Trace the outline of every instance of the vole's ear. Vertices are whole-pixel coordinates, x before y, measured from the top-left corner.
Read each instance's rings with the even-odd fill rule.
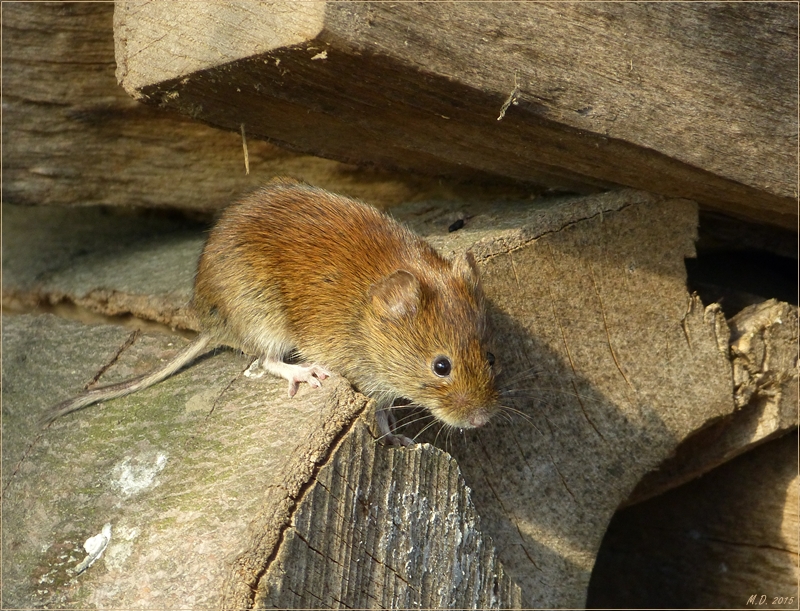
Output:
[[[397,270],[372,285],[368,292],[372,307],[376,314],[383,318],[395,319],[414,316],[419,309],[422,293],[420,282],[412,273],[404,270]]]
[[[479,283],[479,270],[475,259],[473,255],[469,250],[463,253],[454,257],[452,261],[452,267],[455,274],[462,278],[471,286],[477,286]]]

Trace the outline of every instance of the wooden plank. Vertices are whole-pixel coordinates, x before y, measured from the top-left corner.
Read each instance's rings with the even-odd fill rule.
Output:
[[[663,495],[619,512],[612,521],[597,560],[588,599],[589,608],[637,608],[734,609],[755,608],[798,609],[800,566],[798,535],[800,528],[800,478],[798,474],[798,439],[796,430],[731,461],[701,478]]]
[[[665,492],[702,475],[737,456],[763,443],[781,436],[798,426],[798,315],[796,306],[772,300],[746,308],[728,321],[731,332],[731,359],[733,370],[735,412],[692,435],[677,449],[674,455],[642,479],[624,505],[631,505]]]
[[[237,132],[244,123],[249,134],[300,150],[352,162],[446,174],[487,173],[573,190],[594,190],[615,183],[693,199],[705,206],[753,219],[796,228],[797,106],[797,12],[790,4],[622,3],[298,3],[285,0],[254,6],[244,0],[200,11],[196,2],[155,3],[135,0],[118,2],[115,17],[117,75],[124,88],[136,98]]]
[[[473,247],[480,261],[486,290],[494,305],[498,345],[502,347],[506,401],[525,415],[497,425],[497,434],[470,433],[452,436],[448,449],[456,457],[472,490],[475,503],[496,544],[505,569],[522,588],[524,605],[539,608],[583,608],[592,567],[609,519],[645,474],[666,459],[685,438],[712,420],[732,412],[730,365],[727,356],[728,328],[715,305],[708,308],[686,294],[683,258],[692,254],[697,208],[691,202],[623,192],[584,198],[600,209],[583,221],[552,232],[485,237]],[[484,228],[473,225],[474,237]]]
[[[441,185],[433,178],[366,169],[325,159],[290,152],[253,137],[246,139],[250,173],[246,175],[241,134],[215,129],[182,116],[136,103],[115,81],[113,3],[45,2],[3,3],[2,12],[3,49],[2,202],[29,205],[103,205],[177,208],[210,213],[228,204],[235,195],[257,187],[277,175],[289,175],[384,206],[422,197],[438,197],[469,192],[470,186]]]
[[[110,213],[102,208],[92,207],[79,208],[3,205],[3,307],[25,311],[40,305],[75,304],[93,313],[106,316],[130,315],[179,329],[198,331],[197,322],[188,307],[192,294],[192,286],[197,263],[204,242],[206,226],[173,219]]]
[[[111,383],[143,372],[172,355],[185,340],[167,336],[141,336],[128,343],[129,331],[113,326],[86,326],[47,315],[3,317],[3,406],[4,410],[3,477],[3,607],[92,607],[217,608],[222,600],[222,586],[235,556],[248,541],[251,522],[262,516],[260,537],[275,544],[289,517],[293,499],[330,450],[333,440],[367,405],[340,379],[319,393],[300,391],[295,402],[287,399],[285,385],[274,379],[249,380],[241,375],[249,361],[229,351],[206,359],[160,385],[117,402],[74,414],[41,431],[35,417],[52,402],[79,392],[92,378]],[[83,543],[109,523],[112,537],[102,556],[81,575],[76,570],[86,555]]]
[[[356,422],[331,460],[322,466],[307,494],[301,500],[276,555],[251,589],[247,579],[228,581],[223,608],[290,609],[318,608],[479,609],[521,608],[521,593],[497,557],[496,547],[486,532],[456,461],[445,452],[424,443],[405,450],[383,448],[375,442],[377,432],[369,427],[375,418],[370,412]]]
[[[168,566],[196,576],[206,568],[216,579],[191,584],[195,602],[238,609],[269,601],[279,607],[312,606],[337,584],[347,606],[371,606],[377,583],[391,583],[375,606],[471,606],[491,571],[497,570],[504,605],[582,608],[596,554],[611,516],[644,476],[701,429],[736,413],[728,327],[715,304],[706,308],[686,293],[684,257],[692,255],[698,214],[694,203],[625,190],[599,195],[485,205],[456,201],[438,204],[418,203],[399,208],[397,213],[445,254],[471,249],[478,257],[495,327],[502,387],[512,412],[471,433],[432,429],[423,438],[450,452],[460,467],[434,448],[392,449],[373,443],[360,422],[325,438],[338,448],[313,446],[325,464],[288,480],[304,497],[261,497],[251,484],[273,431],[320,431],[306,418],[338,408],[283,402],[280,382],[249,385],[238,375],[245,366],[228,351],[201,361],[161,387],[73,415],[40,438],[31,428],[39,410],[78,389],[109,361],[127,334],[117,331],[112,346],[84,345],[86,338],[103,337],[103,331],[72,327],[66,339],[50,325],[34,322],[14,346],[4,335],[4,398],[4,463],[25,466],[3,472],[11,481],[4,514],[18,532],[69,532],[61,541],[32,537],[28,547],[5,549],[7,580],[30,585],[45,574],[71,579],[57,546],[36,579],[22,578],[40,569],[37,548],[68,543],[75,549],[103,526],[112,494],[101,487],[85,498],[69,491],[89,489],[88,481],[101,480],[123,451],[135,454],[142,438],[170,450],[201,484],[209,478],[223,486],[189,490],[196,504],[172,505],[183,497],[178,477],[132,506],[147,517],[166,507],[192,518],[192,529],[215,524],[231,501],[225,487],[234,482],[244,434],[258,459],[242,468],[249,487],[237,497],[236,529],[212,554],[184,565],[174,558],[185,550],[181,524],[126,523],[169,542],[169,549],[135,546],[131,561],[83,576],[60,606],[96,586],[111,606],[174,606],[165,564],[147,560],[158,551]],[[55,238],[65,231],[64,210],[21,208],[12,227],[23,236],[4,244],[4,265],[31,257],[30,266],[13,265],[3,283],[45,284],[40,289],[92,293],[93,282],[124,294],[133,308],[152,290],[175,312],[184,304],[192,284],[185,266],[202,239],[202,230],[177,235],[173,227],[139,226],[122,217],[103,216],[94,225],[85,210],[78,220],[85,228],[64,242]],[[478,562],[454,602],[437,598],[438,586],[450,588],[453,546],[437,546],[425,565],[415,553],[430,540],[425,523],[449,515],[441,541],[455,542],[461,525],[469,535],[459,548],[458,563]],[[743,391],[750,381],[792,375],[796,355],[755,361],[735,379]],[[145,338],[158,351],[123,354],[108,375],[115,379],[140,372],[167,354],[167,341]],[[772,323],[740,327],[736,339],[747,337],[752,345],[781,329]],[[435,504],[407,524],[409,499],[424,497]],[[281,568],[288,566],[314,567],[307,581]],[[282,495],[284,479],[270,471],[261,475]],[[40,507],[52,505],[48,490],[64,500],[56,516]],[[474,554],[479,534],[484,550],[490,539],[497,556]],[[391,558],[387,541],[397,541],[403,563]],[[364,538],[348,538],[352,516]],[[782,425],[767,411],[758,426]],[[159,586],[139,592],[143,575]],[[461,230],[447,231],[456,219],[467,219]],[[38,515],[57,522],[27,522]],[[82,346],[92,357],[83,358],[75,350]],[[48,224],[44,212],[59,213]]]

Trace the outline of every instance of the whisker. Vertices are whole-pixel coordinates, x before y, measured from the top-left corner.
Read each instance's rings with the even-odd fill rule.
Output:
[[[412,438],[414,441],[427,430],[439,422],[435,419],[434,418],[431,422],[424,427]]]
[[[434,443],[432,444],[437,447],[438,447],[438,440],[439,436],[445,428],[444,424],[442,424],[439,428],[434,439]],[[446,442],[446,438],[447,436],[445,434],[445,444]]]
[[[514,414],[519,416],[526,420],[540,435],[544,435],[536,424],[531,416],[516,408],[506,405],[501,405],[501,413],[507,417],[509,423],[513,423],[513,419],[510,414]]]
[[[507,412],[511,412],[515,414],[519,415],[531,421],[531,416],[519,409],[509,405],[500,404],[500,409],[504,411],[500,412],[504,415],[508,415]]]
[[[434,418],[429,413],[423,413],[419,415],[415,414],[411,416],[417,416],[410,419],[406,419],[402,426],[404,428],[418,422],[422,422],[430,418]],[[398,426],[396,430],[400,430]],[[432,420],[435,422],[435,419]]]
[[[508,377],[502,375],[501,378],[506,378],[505,381],[508,383],[512,383],[517,381],[524,376],[527,376],[528,378],[532,378],[544,372],[544,369],[532,367],[527,369],[522,370]]]
[[[446,427],[446,446],[448,453],[453,454],[454,449],[456,445],[457,436],[457,432],[459,431],[463,432],[463,429],[459,429],[451,426]]]
[[[451,444],[450,443],[450,439],[452,431],[452,427],[448,425],[443,424],[439,428],[437,435],[437,442],[439,434],[444,433],[443,438],[443,444],[446,451],[450,452],[449,448]]]
[[[405,426],[412,423],[425,418],[434,416],[425,410],[421,414],[419,410],[415,410],[408,413],[401,418],[395,418],[395,424],[398,428],[400,425]]]
[[[501,406],[501,411],[498,416],[499,417],[509,424],[513,424],[513,420],[510,415],[511,414],[506,413],[505,408],[505,406]]]
[[[552,394],[557,394],[569,397],[580,399],[593,404],[601,405],[607,402],[601,399],[573,391],[549,387],[534,387],[536,388],[504,389],[500,391],[501,395],[511,397],[520,397],[534,399],[538,399],[541,395]]]

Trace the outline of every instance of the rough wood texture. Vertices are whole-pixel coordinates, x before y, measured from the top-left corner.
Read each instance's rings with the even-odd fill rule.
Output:
[[[367,428],[374,420],[369,413],[357,422],[334,457],[317,474],[314,485],[300,503],[275,559],[260,579],[253,606],[257,608],[335,608],[345,603],[348,607],[410,609],[488,609],[520,607],[520,591],[498,563],[494,546],[481,532],[480,519],[471,500],[472,492],[465,484],[455,459],[424,444],[406,450],[374,448],[377,433]],[[226,601],[227,608],[238,608],[248,600],[243,595],[239,601],[232,597]]]
[[[467,433],[463,441],[454,435],[450,448],[474,493],[473,498],[508,573],[520,584],[526,607],[582,607],[593,564],[609,519],[643,476],[671,454],[679,443],[709,422],[733,411],[727,325],[714,305],[707,309],[686,294],[683,257],[692,255],[696,224],[696,206],[684,200],[662,200],[641,194],[621,193],[586,199],[599,208],[585,220],[551,232],[531,232],[519,221],[513,230],[477,240],[473,249],[480,262],[485,286],[496,308],[494,319],[503,357],[507,401],[525,415],[494,426],[495,434]],[[478,237],[484,228],[476,223],[461,238]]]
[[[390,459],[375,448],[345,437],[330,461],[331,471],[313,471],[302,488],[310,506],[302,516],[269,496],[277,513],[251,511],[249,528],[233,533],[238,552],[213,558],[215,580],[201,582],[192,596],[221,597],[232,607],[248,607],[256,600],[281,607],[310,599],[312,589],[346,576],[365,586],[355,591],[336,589],[355,605],[377,591],[372,579],[385,579],[387,598],[379,603],[496,604],[473,595],[497,573],[501,604],[548,607],[582,607],[594,559],[611,516],[645,474],[665,461],[686,439],[735,411],[728,328],[716,305],[706,308],[686,293],[684,256],[692,256],[697,219],[695,204],[628,190],[580,198],[553,198],[480,207],[475,203],[413,204],[401,209],[403,218],[445,254],[471,248],[479,259],[497,333],[497,355],[508,406],[520,410],[468,434],[431,430],[428,438],[456,458],[471,492],[469,503],[463,495],[442,495],[439,484],[452,491],[460,480],[451,473],[441,480],[426,476],[453,463],[424,449],[425,462],[405,456]],[[67,457],[90,470],[89,481],[101,481],[120,457],[119,444],[112,460],[105,449],[88,450],[106,427],[150,427],[160,440],[187,443],[184,421],[140,405],[142,394],[93,412],[84,412],[59,427],[81,435],[81,458]],[[180,374],[194,380],[207,365],[215,376],[210,383],[196,379],[192,394],[178,401],[178,410],[193,394],[206,407],[222,394],[235,417],[221,438],[213,427],[223,402],[211,412],[208,431],[193,423],[190,428],[198,445],[220,443],[205,467],[216,469],[227,444],[244,453],[235,427],[274,426],[266,413],[278,408],[279,432],[290,421],[295,402],[266,407],[250,420],[238,398],[240,379],[224,394],[222,390],[243,364],[230,373],[210,359]],[[455,562],[465,568],[464,558],[477,559],[482,569],[466,570],[457,602],[429,584],[415,551],[426,542],[425,522],[459,514],[467,530]],[[97,353],[85,362],[74,354],[39,355],[49,344],[32,336],[19,341],[27,347],[27,363],[43,367],[50,375],[46,386],[33,385],[36,407],[20,408],[32,422],[36,410],[73,392],[114,354]],[[383,537],[392,532],[352,507],[359,495],[350,488],[339,491],[344,480],[371,497],[381,516],[406,516],[409,510],[398,506],[426,496],[434,508],[417,522],[399,525],[409,539],[395,540],[407,553],[392,557]],[[321,541],[314,523],[351,512],[361,516],[368,542],[338,538]],[[131,293],[146,292],[148,274],[135,269],[138,254],[155,246],[124,244],[105,259],[130,261]],[[46,435],[33,445],[23,473],[37,474],[49,443],[58,457],[62,441]],[[54,285],[71,276],[81,278],[79,257],[43,276]],[[3,448],[15,457],[24,454],[32,436],[20,428]],[[67,540],[77,545],[101,528],[106,518],[76,526]],[[281,568],[297,562],[322,571],[303,584]],[[160,267],[174,272],[173,294],[188,290],[191,275],[164,260]],[[427,567],[454,567],[452,550],[433,546]],[[183,252],[184,244],[165,231],[165,251]],[[39,243],[47,243],[46,223],[38,215],[36,225]],[[206,487],[197,494],[213,506],[216,491]],[[24,384],[4,374],[4,393]],[[448,234],[447,228],[457,219],[466,219],[463,229]],[[479,556],[489,539],[498,556]],[[194,520],[211,510],[189,504]],[[354,565],[352,559],[367,548],[373,556]],[[83,480],[66,486],[73,490],[93,490]],[[440,534],[454,537],[451,522],[444,520]],[[153,362],[130,355],[137,367],[146,368]],[[372,488],[352,483],[362,477],[361,467]],[[285,539],[275,536],[274,524],[283,524]],[[171,397],[178,390],[168,384],[160,391]],[[64,224],[52,223],[49,230],[56,236]],[[778,372],[778,360],[769,358],[770,371]],[[135,567],[142,574],[151,567],[143,561]],[[455,582],[449,576],[440,586],[447,589]],[[397,484],[389,489],[380,472]],[[133,374],[130,364],[116,375]],[[258,455],[261,442],[249,441]],[[33,486],[25,478],[14,485]],[[48,268],[36,261],[38,273]],[[24,515],[37,515],[28,505]],[[63,492],[64,504],[73,493]]]
[[[659,497],[622,511],[612,521],[598,557],[589,593],[589,606],[593,608],[640,608],[739,609],[752,608],[797,609],[800,572],[798,551],[800,480],[797,469],[798,439],[796,430],[727,463],[706,476]]]
[[[691,199],[729,213],[796,228],[797,11],[789,4],[619,3],[298,3],[287,0],[254,5],[243,0],[204,8],[196,2],[157,3],[133,0],[116,2],[115,31],[118,80],[133,97],[237,132],[244,123],[248,133],[300,150],[344,160],[447,174],[482,172],[569,189],[591,190],[615,183]]]
[[[59,205],[81,205],[100,204],[210,210],[228,205],[232,197],[277,175],[290,175],[385,206],[428,194],[442,196],[468,192],[468,185],[440,184],[430,178],[370,170],[307,155],[296,155],[253,137],[247,138],[250,174],[246,176],[241,134],[211,128],[175,113],[168,113],[134,102],[116,82],[113,31],[113,2],[12,2],[3,4],[3,107],[2,194],[4,203]]]
[[[490,540],[481,533],[479,519],[454,460],[430,445],[408,450],[383,448],[360,422],[337,452],[336,447],[358,413],[368,409],[366,397],[355,394],[342,379],[330,379],[320,393],[304,388],[294,400],[285,399],[285,382],[271,379],[249,380],[240,375],[248,361],[227,351],[204,360],[162,384],[125,399],[79,412],[40,432],[35,418],[47,404],[76,392],[99,372],[104,383],[140,373],[176,350],[167,338],[143,336],[128,346],[127,332],[115,326],[86,327],[47,316],[4,317],[3,402],[3,608],[54,607],[240,609],[252,606],[253,596],[266,597],[260,604],[284,608],[329,605],[390,607],[402,600],[419,607],[492,608],[519,606],[519,590],[502,571]],[[106,523],[111,524],[111,539],[102,556],[82,574],[76,574],[86,538],[98,534]]]
[[[137,604],[164,608],[217,606],[230,561],[248,542],[248,526],[265,511],[273,521],[259,536],[277,538],[279,522],[287,520],[292,501],[319,461],[324,460],[334,439],[366,403],[335,382],[321,396],[305,392],[298,402],[285,399],[285,385],[273,380],[250,381],[240,375],[248,361],[229,352],[203,361],[161,385],[111,405],[82,412],[39,432],[35,416],[50,403],[75,393],[98,372],[108,370],[102,381],[115,381],[144,371],[175,350],[166,338],[146,337],[125,350],[127,332],[116,327],[85,327],[46,316],[4,318],[3,392],[4,468],[3,607],[79,605],[122,608]],[[73,569],[85,555],[81,548],[86,538],[99,532],[105,523],[112,523],[112,542],[99,565],[76,577]]]
[[[736,411],[687,439],[678,449],[675,455],[643,478],[625,504],[634,504],[663,492],[701,475],[759,444],[782,435],[798,426],[798,316],[796,306],[769,300],[763,303],[746,308],[728,321],[731,331],[731,353]]]

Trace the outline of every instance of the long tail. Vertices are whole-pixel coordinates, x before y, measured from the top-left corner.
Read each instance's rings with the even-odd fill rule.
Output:
[[[208,350],[212,340],[211,335],[201,334],[190,344],[161,367],[141,376],[118,383],[100,387],[90,390],[68,400],[62,402],[48,409],[39,420],[39,424],[43,427],[60,417],[83,408],[100,401],[113,399],[137,392],[155,384],[167,378]]]

